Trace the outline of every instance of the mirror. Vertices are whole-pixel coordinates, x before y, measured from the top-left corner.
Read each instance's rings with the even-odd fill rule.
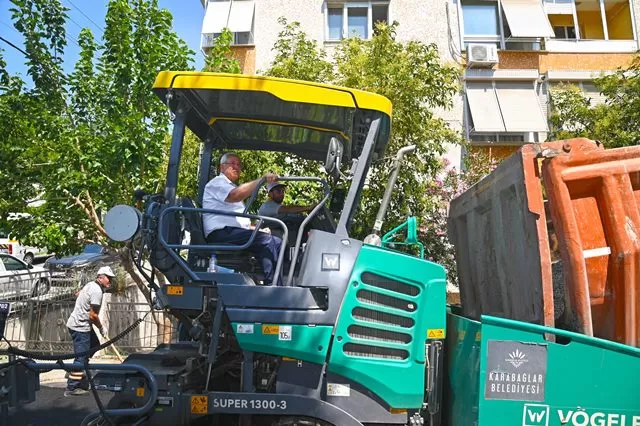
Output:
[[[342,142],[336,138],[332,137],[329,144],[326,158],[324,166],[326,173],[337,177],[340,172],[340,165],[342,157],[343,147]]]

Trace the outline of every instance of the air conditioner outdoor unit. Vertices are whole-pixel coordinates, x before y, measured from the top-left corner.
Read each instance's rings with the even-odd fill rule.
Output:
[[[469,44],[467,50],[468,65],[476,65],[485,66],[497,64],[499,62],[498,57],[497,46],[494,44]]]

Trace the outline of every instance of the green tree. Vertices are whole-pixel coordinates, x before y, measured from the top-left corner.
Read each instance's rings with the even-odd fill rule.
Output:
[[[203,71],[210,72],[219,72],[237,74],[241,73],[241,69],[239,63],[232,54],[231,47],[233,40],[233,33],[228,28],[224,28],[221,34],[216,39],[211,49],[208,53],[205,59],[205,66]]]
[[[109,245],[102,224],[102,216],[112,205],[131,202],[134,188],[158,188],[167,147],[166,137],[170,122],[167,107],[150,91],[159,69],[189,69],[193,54],[172,29],[172,16],[167,10],[159,9],[156,0],[110,0],[107,9],[103,39],[99,44],[87,28],[77,38],[82,51],[73,72],[66,74],[61,66],[66,42],[65,33],[66,11],[59,0],[13,0],[12,15],[15,27],[24,35],[27,67],[34,86],[28,87],[20,78],[3,75],[0,97],[1,125],[10,131],[2,142],[3,167],[2,182],[12,182],[11,187],[1,195],[0,216],[5,217],[11,212],[30,212],[33,217],[12,223],[11,232],[25,243],[45,246],[59,254],[78,250],[85,242],[98,242]],[[45,202],[40,207],[30,210],[24,201],[37,198]]]
[[[405,146],[415,144],[418,149],[405,159],[385,220],[385,229],[390,229],[404,221],[409,214],[416,215],[424,225],[440,219],[443,195],[431,190],[435,176],[445,171],[441,158],[447,145],[460,143],[460,135],[434,114],[433,110],[451,108],[453,97],[459,89],[459,67],[442,63],[436,46],[415,41],[403,43],[396,40],[397,23],[390,25],[378,24],[374,35],[369,41],[356,38],[343,39],[336,48],[333,63],[329,62],[326,52],[306,36],[297,22],[288,22],[282,17],[279,22],[284,26],[274,47],[276,55],[267,75],[330,83],[377,93],[388,97],[393,102],[393,117],[392,132],[386,157],[373,164],[368,185],[363,190],[361,206],[354,221],[353,234],[363,238],[371,230],[387,180],[389,167],[396,151]],[[454,268],[450,248],[436,245],[430,255],[433,260],[445,263],[450,269]],[[317,165],[305,164],[287,172],[306,172],[317,175]],[[445,233],[441,226],[439,233]]]
[[[586,137],[600,141],[606,148],[612,148],[640,144],[640,63],[640,55],[634,59],[629,69],[620,69],[614,73],[595,79],[594,83],[606,100],[603,105],[595,105],[575,86],[564,85],[551,90],[552,112],[550,117],[551,127],[550,139],[563,139],[573,137]]]

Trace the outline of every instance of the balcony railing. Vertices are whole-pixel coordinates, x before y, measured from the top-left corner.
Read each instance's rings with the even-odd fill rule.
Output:
[[[231,44],[234,46],[254,45],[253,32],[238,32],[233,34],[234,38]],[[215,41],[220,35],[220,33],[202,33],[201,36],[201,49],[210,48],[215,45]]]
[[[586,53],[632,53],[638,51],[638,42],[635,40],[587,40],[583,39],[579,40],[571,39],[549,39],[545,41],[546,50],[550,52]]]

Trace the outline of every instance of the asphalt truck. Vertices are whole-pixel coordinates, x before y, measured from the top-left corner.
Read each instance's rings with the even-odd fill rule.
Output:
[[[208,425],[487,425],[548,426],[565,425],[640,425],[640,350],[634,345],[577,325],[591,308],[590,302],[567,297],[562,322],[549,307],[555,297],[544,257],[549,254],[544,208],[535,210],[525,203],[533,184],[540,186],[540,171],[568,151],[538,152],[513,167],[513,181],[496,179],[507,171],[503,166],[452,204],[450,229],[461,274],[462,306],[446,306],[446,270],[438,264],[399,251],[389,241],[406,231],[399,244],[418,244],[415,218],[382,236],[382,225],[402,157],[414,148],[408,146],[397,153],[375,224],[364,242],[352,236],[351,229],[372,162],[384,157],[391,132],[392,103],[380,95],[336,86],[266,77],[189,72],[160,72],[152,89],[169,108],[174,127],[164,192],[141,195],[142,209],[118,205],[107,214],[104,225],[111,239],[131,243],[135,261],[155,295],[154,309],[172,314],[180,324],[181,340],[160,346],[150,353],[130,355],[122,365],[92,365],[94,387],[114,392],[110,403],[85,419],[83,424]],[[275,285],[260,285],[262,271],[244,245],[206,244],[202,230],[202,213],[230,214],[202,208],[203,187],[215,173],[219,153],[234,150],[283,152],[324,165],[323,175],[282,177],[283,182],[316,184],[320,195],[315,208],[302,221],[290,222],[250,213],[262,185],[258,185],[241,216],[254,220],[256,234],[264,226],[281,229],[284,243],[277,260]],[[16,386],[13,401],[34,399],[34,392],[23,389],[52,365],[25,359],[12,364],[16,374],[32,378]],[[196,199],[178,193],[180,163],[199,161]],[[182,157],[185,129],[189,128],[202,142],[199,159]],[[210,273],[206,265],[214,252],[222,268]],[[626,226],[633,231],[637,228],[637,197],[635,214]],[[61,362],[60,369],[90,368]],[[505,190],[496,190],[498,181],[513,185]],[[162,285],[153,272],[157,270],[167,278]],[[522,179],[524,168],[538,179]],[[629,188],[639,188],[636,171]],[[574,270],[564,263],[566,277]],[[628,164],[638,168],[639,156]]]

